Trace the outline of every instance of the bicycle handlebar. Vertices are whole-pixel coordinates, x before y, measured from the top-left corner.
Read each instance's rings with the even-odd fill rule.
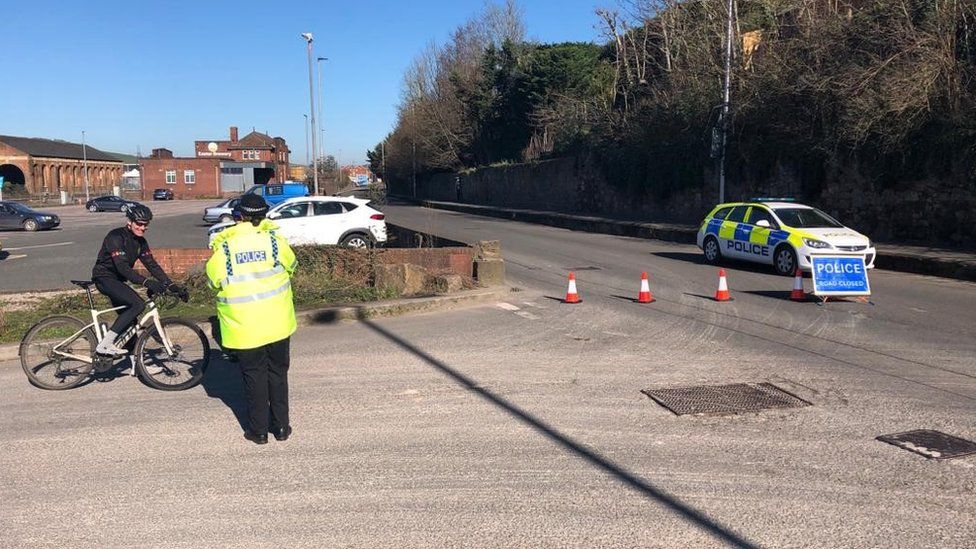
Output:
[[[175,284],[170,284],[162,294],[158,294],[150,290],[147,293],[148,298],[152,299],[158,296],[172,295],[181,299],[185,304],[189,299],[189,293],[186,288]]]

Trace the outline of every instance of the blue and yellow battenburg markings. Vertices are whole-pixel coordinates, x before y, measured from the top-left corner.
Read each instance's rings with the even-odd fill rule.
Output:
[[[706,234],[712,234],[725,240],[725,248],[769,257],[770,250],[783,241],[788,240],[790,233],[782,230],[757,231],[758,227],[747,223],[741,222],[725,225],[723,220],[713,218],[707,223]]]

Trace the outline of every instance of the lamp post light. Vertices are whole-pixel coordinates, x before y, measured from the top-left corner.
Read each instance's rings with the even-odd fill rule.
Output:
[[[311,125],[312,145],[313,152],[317,151],[317,140],[316,136],[317,132],[315,113],[316,112],[313,85],[312,50],[313,34],[307,32],[300,35],[305,39],[307,43],[308,66],[310,101]],[[313,181],[315,194],[319,195],[318,168],[318,159],[316,154],[313,158]]]
[[[83,155],[83,161],[84,181],[85,189],[86,203],[90,200],[89,185],[88,175],[87,160],[87,156],[85,135],[85,131],[83,129],[82,133]]]

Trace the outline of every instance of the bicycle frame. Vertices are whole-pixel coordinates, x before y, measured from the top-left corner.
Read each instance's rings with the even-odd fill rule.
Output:
[[[172,356],[174,354],[172,345],[162,327],[159,311],[154,301],[150,299],[146,303],[147,310],[136,323],[131,326],[116,339],[116,345],[122,347],[132,339],[144,331],[150,324],[154,325],[167,353]],[[92,305],[90,312],[93,321],[52,348],[52,353],[68,358],[88,363],[94,363],[94,356],[85,356],[77,355],[60,350],[61,345],[72,342],[82,333],[89,328],[93,329],[99,342],[105,335],[105,331],[98,317],[106,313],[124,309],[125,307],[116,307],[99,311],[94,308],[89,289],[89,299]],[[135,375],[136,370],[133,366],[132,375]]]

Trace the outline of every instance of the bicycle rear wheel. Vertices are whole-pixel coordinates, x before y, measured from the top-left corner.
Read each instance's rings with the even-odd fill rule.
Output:
[[[196,324],[179,318],[163,318],[160,322],[173,351],[172,355],[168,353],[160,335],[153,324],[140,335],[135,344],[136,367],[139,374],[146,384],[156,389],[174,391],[192,388],[201,382],[206,368],[209,363],[210,348],[208,339]]]
[[[94,331],[80,320],[69,316],[52,316],[43,319],[28,330],[20,345],[20,356],[23,369],[31,384],[44,389],[53,390],[63,390],[77,386],[89,377],[93,367],[91,362],[97,342]]]

